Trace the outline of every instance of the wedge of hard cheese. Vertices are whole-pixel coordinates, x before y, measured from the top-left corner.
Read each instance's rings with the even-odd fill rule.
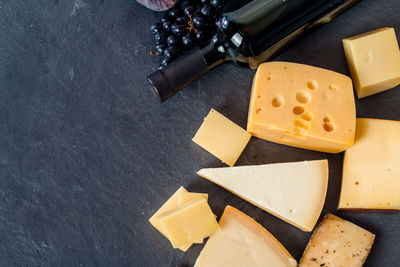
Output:
[[[291,146],[331,153],[338,153],[353,145],[354,139],[356,114],[352,82],[350,78],[341,74],[328,70],[300,64],[284,62],[268,62],[260,65],[254,78],[249,108],[247,130],[255,136],[270,141]]]
[[[358,118],[357,123],[356,140],[355,145],[346,151],[344,156],[342,186],[338,208],[344,211],[373,212],[394,213],[400,210],[400,121],[396,121]]]
[[[230,167],[201,169],[197,174],[221,186],[253,204],[262,209],[295,226],[305,231],[312,231],[319,217],[323,207],[327,190],[329,171],[327,159],[311,161],[271,164],[250,166]]]
[[[331,214],[327,214],[318,226],[313,234],[299,263],[299,267],[306,267],[315,266],[319,267],[324,266],[334,266],[357,267],[361,267],[365,261],[371,249],[375,235],[356,225]]]
[[[149,220],[149,221],[153,227],[154,227],[162,234],[168,239],[170,239],[169,238],[163,227],[157,217],[157,216],[189,201],[193,199],[198,197],[200,195],[207,200],[209,195],[205,194],[195,193],[188,192],[185,188],[181,186],[160,208]],[[186,244],[188,245],[181,246],[179,249],[183,251],[187,251],[187,249],[193,244]],[[193,243],[203,243],[203,239],[200,239]]]
[[[195,267],[261,267],[265,266],[274,267],[282,267],[297,266],[297,262],[274,236],[254,220],[238,210],[230,206],[227,206],[219,222],[220,230],[211,237],[210,237],[195,263]]]

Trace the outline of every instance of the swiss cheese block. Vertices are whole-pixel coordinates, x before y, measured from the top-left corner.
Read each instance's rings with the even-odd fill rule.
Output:
[[[297,266],[297,262],[274,236],[254,220],[238,210],[230,206],[227,206],[219,222],[220,230],[210,237],[195,263],[195,267],[262,267],[266,266],[271,267],[282,267]]]
[[[193,141],[224,162],[230,166],[233,166],[246,146],[252,135],[213,109],[211,109],[200,128],[197,132],[193,139]]]
[[[327,160],[310,161],[272,164],[249,166],[214,168],[203,169],[197,172],[197,174],[221,186],[253,204],[262,209],[295,226],[305,231],[312,231],[319,217],[323,207],[327,191],[329,171]]]
[[[361,98],[375,94],[394,87],[400,84],[400,52],[394,29],[392,28],[382,28],[369,32],[342,40],[346,57],[358,98]]]
[[[400,121],[396,121],[373,119],[357,118],[356,138],[355,145],[346,151],[344,156],[342,185],[338,209],[342,210],[357,211],[394,212],[400,210]]]
[[[369,253],[374,241],[374,234],[352,223],[331,214],[327,214],[314,232],[309,242],[299,263],[299,267],[302,267],[317,266],[315,267],[326,266],[361,267],[365,261]]]
[[[149,221],[153,227],[154,227],[162,234],[168,239],[169,239],[157,217],[157,216],[178,206],[181,205],[186,202],[195,198],[198,198],[200,194],[203,197],[207,200],[208,196],[207,194],[192,193],[188,192],[187,191],[184,187],[180,187],[160,208],[149,220]],[[186,245],[179,248],[179,249],[183,251],[187,251],[187,249],[193,244],[188,244]],[[201,243],[204,241],[201,239],[193,243]]]
[[[157,217],[161,224],[171,243],[174,248],[178,248],[214,234],[219,228],[218,224],[215,217],[207,203],[207,202],[202,196],[189,201],[180,206],[159,215]]]
[[[268,62],[260,65],[254,78],[249,109],[247,130],[255,136],[273,142],[313,150],[332,153],[338,153],[350,147],[354,143],[355,118],[355,105],[351,79],[344,75],[331,71],[306,65],[284,62]]]

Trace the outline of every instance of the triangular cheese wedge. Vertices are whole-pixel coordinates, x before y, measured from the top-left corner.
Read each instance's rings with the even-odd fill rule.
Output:
[[[250,217],[231,206],[227,206],[219,222],[220,230],[210,237],[195,263],[195,267],[219,267],[223,266],[236,267],[260,267],[264,266],[275,267],[286,267],[297,266],[297,262],[274,236]]]
[[[221,186],[253,204],[262,209],[295,226],[304,231],[312,231],[319,217],[323,207],[327,191],[329,171],[327,160],[310,161],[272,164],[248,166],[215,168],[202,169],[197,174]]]

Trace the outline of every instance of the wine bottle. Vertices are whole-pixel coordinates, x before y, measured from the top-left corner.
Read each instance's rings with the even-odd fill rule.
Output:
[[[237,64],[245,64],[254,70],[262,63],[271,59],[291,43],[301,36],[328,22],[361,0],[233,0],[224,9],[222,17],[217,23],[218,31],[209,44],[201,49],[196,47],[167,66],[148,75],[147,80],[156,95],[160,97],[161,101],[165,101],[177,92],[215,67],[226,61],[232,61]]]

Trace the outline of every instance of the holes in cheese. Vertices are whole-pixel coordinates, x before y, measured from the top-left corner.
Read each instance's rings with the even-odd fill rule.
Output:
[[[154,227],[162,234],[168,239],[169,239],[168,235],[163,227],[157,217],[161,214],[168,211],[173,209],[187,202],[196,198],[203,197],[206,201],[208,198],[208,194],[194,193],[188,192],[184,187],[180,187],[161,207],[149,220],[153,227]],[[179,247],[180,250],[185,251],[193,244],[190,243],[183,246]],[[195,241],[192,243],[201,243],[204,241],[201,239]]]
[[[362,98],[368,96],[390,89],[400,84],[400,52],[395,33],[394,28],[382,28],[373,31],[348,38],[343,40],[343,45],[346,57],[358,98]]]
[[[254,220],[245,214],[230,206],[227,206],[224,211],[219,222],[220,230],[210,237],[196,261],[194,267],[228,266],[232,267],[237,266],[273,266],[286,267],[297,266],[297,262],[274,236]]]
[[[355,115],[355,105],[351,79],[344,75],[323,69],[300,64],[284,62],[269,62],[260,65],[254,78],[250,100],[247,130],[255,136],[270,141],[297,147],[331,153],[338,153],[350,147],[354,141]],[[280,96],[284,99],[284,103],[278,108],[274,105],[276,96]],[[336,122],[322,122],[326,114],[333,114]],[[297,127],[299,118],[305,122],[306,127]],[[274,78],[268,81],[264,78],[270,73]],[[263,99],[271,99],[269,103]],[[260,94],[264,98],[257,98]],[[261,108],[263,112],[256,112]]]
[[[225,163],[230,166],[234,165],[249,141],[251,136],[252,135],[213,109],[211,109],[200,128],[192,140]],[[260,106],[255,111],[256,114],[261,114],[264,112],[261,112],[264,108]]]
[[[323,207],[327,190],[329,169],[327,160],[312,161],[270,164],[263,165],[202,169],[197,172],[198,175],[211,181],[223,187],[260,208],[297,227],[305,231],[311,231],[316,223]]]
[[[299,263],[299,267],[318,266],[357,266],[361,267],[365,261],[371,249],[375,236],[368,231],[352,223],[331,214],[327,214],[315,230],[309,242]]]
[[[358,118],[357,123],[355,145],[344,152],[342,184],[338,208],[344,211],[357,211],[361,212],[366,211],[393,213],[400,210],[400,166],[399,162],[400,156],[400,121],[394,121],[374,119]]]
[[[283,105],[284,101],[284,97],[280,96],[277,96],[273,98],[272,101],[272,106],[278,108],[276,107],[281,107]]]

